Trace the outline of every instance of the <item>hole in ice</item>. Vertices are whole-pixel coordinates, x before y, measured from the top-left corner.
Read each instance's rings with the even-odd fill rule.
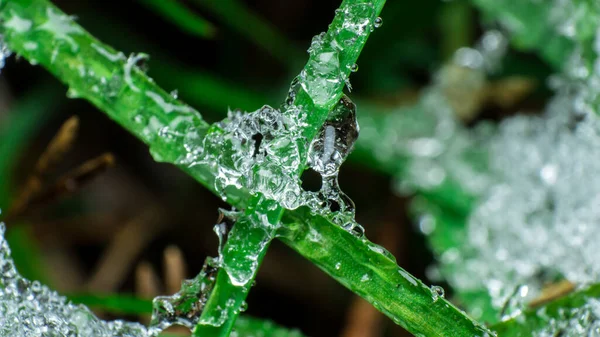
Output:
[[[253,157],[256,157],[260,152],[260,148],[262,141],[264,137],[261,133],[256,133],[251,137],[254,142],[254,148]]]
[[[339,202],[335,200],[331,199],[329,199],[328,202],[329,208],[331,212],[337,212],[341,210],[341,206]]]
[[[318,172],[311,168],[304,170],[301,176],[301,186],[303,190],[311,192],[317,192],[321,190],[322,186],[322,177]]]

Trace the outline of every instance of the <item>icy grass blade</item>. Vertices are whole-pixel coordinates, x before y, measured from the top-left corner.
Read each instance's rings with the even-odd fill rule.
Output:
[[[236,222],[228,235],[219,257],[220,267],[214,287],[201,315],[199,322],[194,331],[194,336],[209,337],[227,337],[235,327],[235,322],[241,312],[245,310],[246,305],[245,301],[256,277],[259,268],[270,244],[274,238],[282,215],[283,209],[274,202],[266,200],[261,196],[252,197],[251,204]]]
[[[144,5],[174,25],[189,33],[202,38],[213,38],[215,34],[216,30],[213,24],[189,9],[177,0],[164,1],[160,0],[138,0]]]
[[[286,213],[283,222],[289,225],[281,228],[282,241],[305,257],[346,287],[371,303],[380,311],[416,336],[439,337],[445,336],[468,337],[478,336],[491,337],[493,333],[467,316],[445,299],[438,288],[430,288],[400,267],[391,253],[363,237],[359,238],[322,217],[313,216],[308,224],[305,219],[311,216],[308,208],[301,208],[293,212]]]
[[[67,296],[73,303],[81,304],[91,308],[98,309],[112,313],[129,315],[150,314],[152,311],[152,301],[139,298],[132,295],[120,294],[75,294]]]
[[[497,324],[492,327],[497,331],[499,336],[506,337],[549,337],[556,336],[567,337],[590,336],[597,336],[600,329],[600,285],[593,285],[586,289],[580,290],[563,297],[556,299],[545,305],[538,307],[527,309],[519,315],[509,320]]]
[[[230,203],[243,209],[248,202],[248,190],[243,186],[230,185],[233,172],[219,171],[229,167],[230,163],[219,165],[213,161],[193,163],[205,146],[191,147],[210,133],[209,141],[216,140],[209,145],[219,144],[220,136],[231,137],[221,128],[230,126],[230,121],[244,122],[244,118],[269,117],[273,109],[268,107],[248,117],[234,114],[229,121],[209,127],[196,111],[173,98],[153,83],[135,64],[145,59],[144,55],[134,55],[128,58],[96,40],[56,8],[44,0],[16,0],[1,3],[0,14],[3,23],[2,30],[11,48],[32,62],[42,64],[70,86],[70,96],[85,98],[103,110],[112,118],[150,145],[155,158],[171,162],[179,161],[183,169],[214,192],[219,187],[215,185],[217,175],[224,185],[222,190]],[[338,280],[360,294],[414,334],[466,336],[488,336],[489,332],[474,322],[442,298],[439,293],[428,288],[397,266],[393,258],[383,249],[369,243],[358,233],[353,234],[327,219],[301,209],[284,212],[284,224],[300,224],[314,235],[291,235],[296,238],[286,240],[289,245],[310,258]],[[286,115],[301,117],[294,120],[305,123],[294,128],[307,140],[314,139],[334,106],[340,102],[343,89],[381,9],[385,1],[347,1],[343,2],[328,32],[316,37],[310,50],[310,58],[303,72],[293,84],[283,110]],[[225,281],[242,283],[238,277],[221,276],[224,297],[215,297],[214,303],[221,303],[235,292]],[[337,262],[353,265],[353,260],[359,271],[372,272],[373,280],[368,282],[364,273],[354,273]],[[294,139],[300,154],[306,154],[309,145],[301,142],[299,137]],[[230,298],[236,301],[230,310],[239,310],[244,293],[240,293]],[[214,147],[210,149],[215,156],[229,153],[231,148]],[[407,308],[410,300],[418,300],[419,312],[415,314]],[[246,272],[243,280],[252,280],[255,272],[252,267],[239,270]],[[304,167],[303,163],[287,168],[299,176]],[[315,244],[313,237],[330,250],[307,249]],[[246,259],[246,255],[231,254],[223,260]],[[232,146],[238,143],[234,138],[223,138]],[[191,162],[183,163],[181,158],[191,155]],[[214,317],[215,311],[207,311],[205,317]],[[441,317],[434,325],[430,317]],[[385,294],[403,295],[392,299]],[[254,253],[262,254],[260,249],[251,248]],[[6,22],[19,22],[19,25],[7,25]],[[292,158],[307,158],[295,154]],[[282,144],[269,144],[275,148]],[[263,242],[258,235],[256,242]],[[334,256],[336,261],[327,257]]]
[[[209,11],[227,25],[234,31],[264,49],[283,64],[289,67],[291,71],[296,71],[295,67],[300,63],[303,58],[297,47],[289,40],[274,26],[252,11],[239,0],[194,0],[193,3]]]

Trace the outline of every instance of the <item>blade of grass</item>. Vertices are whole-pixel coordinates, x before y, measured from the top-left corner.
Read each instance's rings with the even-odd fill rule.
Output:
[[[190,104],[204,108],[215,109],[220,117],[226,114],[227,107],[249,111],[256,109],[269,100],[259,92],[254,91],[222,78],[203,70],[190,67],[183,64],[169,55],[163,50],[159,50],[154,43],[146,40],[126,25],[109,17],[90,16],[85,16],[85,22],[89,25],[89,29],[97,34],[99,38],[110,38],[113,44],[127,50],[143,50],[153,56],[149,73],[156,81],[169,90],[176,89],[180,97]]]
[[[51,284],[47,272],[38,243],[33,237],[31,230],[31,227],[23,224],[14,224],[6,234],[6,239],[10,245],[12,253],[11,254],[15,264],[22,276],[30,280],[36,280],[47,285]]]
[[[214,287],[201,315],[200,320],[194,331],[194,336],[209,337],[228,337],[239,315],[243,310],[244,302],[256,277],[259,268],[270,244],[275,235],[275,230],[284,210],[274,202],[266,200],[261,196],[252,197],[250,206],[246,209],[245,213],[235,224],[227,239],[220,257],[222,266],[219,270]]]
[[[284,65],[287,65],[292,71],[302,61],[302,53],[280,32],[271,24],[248,8],[240,0],[194,0],[193,2],[197,5],[208,10],[237,33],[263,48]]]
[[[172,24],[193,35],[203,38],[212,38],[215,36],[216,30],[212,23],[208,21],[199,15],[193,12],[177,0],[139,0],[142,4],[164,18]]]
[[[126,315],[134,315],[147,314],[152,312],[152,301],[139,298],[133,295],[123,294],[73,294],[68,296],[69,299],[75,303],[85,305],[91,308],[100,309],[112,313]]]
[[[293,212],[286,213],[283,220],[287,225],[282,231],[282,241],[308,259],[347,288],[364,298],[399,325],[418,336],[489,336],[489,331],[468,317],[441,296],[436,296],[430,288],[398,266],[394,257],[383,248],[363,238],[359,238],[321,217],[313,216],[308,224],[305,219],[310,212],[306,207]]]
[[[0,14],[5,22],[15,15],[32,21],[32,29],[18,31],[4,24],[2,29],[10,48],[29,59],[37,61],[71,86],[71,93],[87,99],[148,144],[157,159],[173,162],[186,152],[181,137],[157,137],[158,129],[151,128],[157,124],[168,125],[177,118],[186,118],[186,131],[193,130],[195,136],[202,137],[208,132],[208,126],[196,111],[171,97],[134,66],[135,59],[126,60],[111,48],[100,43],[45,0],[15,0],[2,3]],[[396,265],[395,261],[382,249],[371,244],[365,239],[355,237],[331,222],[304,210],[284,211],[285,226],[296,224],[308,230],[296,232],[322,233],[323,245],[332,249],[311,251],[311,235],[288,235],[288,244],[309,258],[343,284],[358,293],[412,333],[433,336],[486,336],[490,333],[442,298],[435,300],[430,290]],[[307,88],[297,91],[293,104],[302,107],[301,112],[309,112],[302,133],[305,140],[313,139],[332,108],[339,101],[345,82],[340,80],[319,82],[321,86],[314,88],[311,83],[305,83]],[[368,31],[338,53],[340,76],[348,77],[369,35]],[[209,164],[181,167],[210,189],[215,190],[216,166]],[[348,38],[349,32],[336,30],[346,24],[343,10],[334,20],[323,45],[327,46],[335,40]],[[350,265],[357,258],[363,263],[354,263],[360,272],[372,267],[374,281],[364,284],[361,280],[364,274],[334,267],[340,260]],[[248,191],[242,188],[228,191],[227,201],[239,208],[244,208],[248,202]],[[51,30],[37,28],[47,26],[49,16],[62,21],[72,32],[66,36],[58,35]],[[373,6],[366,14],[375,16],[380,12],[385,1],[347,1],[341,6]],[[309,72],[321,65],[320,54],[331,51],[315,49],[305,69]],[[24,47],[24,43],[34,41],[39,45],[33,50]],[[414,299],[418,305],[419,311],[415,313],[408,308]],[[82,78],[80,70],[92,67],[94,71]],[[222,132],[215,124],[210,132]],[[60,57],[52,58],[55,47]],[[120,82],[116,75],[120,75],[125,79]],[[306,150],[307,144],[300,144],[302,149]],[[373,261],[367,266],[363,261]],[[356,247],[352,252],[347,247]],[[318,77],[312,80],[327,79]],[[332,255],[338,259],[334,262]]]

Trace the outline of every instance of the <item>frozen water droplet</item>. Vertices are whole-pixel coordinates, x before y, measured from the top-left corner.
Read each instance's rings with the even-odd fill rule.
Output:
[[[322,47],[315,47],[311,54],[309,61],[307,65],[300,75],[302,88],[311,98],[316,105],[326,105],[334,99],[337,93],[338,84],[342,82],[342,73],[340,69],[339,53],[335,50]]]
[[[229,233],[235,222],[239,216],[238,212],[231,211],[227,211],[223,209],[219,209],[219,216],[218,223],[213,227],[213,231],[215,232],[218,237],[219,244],[218,245],[218,256],[217,261],[220,265],[222,262],[223,252],[223,248],[225,244]]]
[[[335,265],[335,269],[338,270],[340,270],[342,264],[340,263],[342,262],[337,262]]]
[[[316,138],[312,143],[309,152],[309,156],[308,163],[311,168],[323,176],[332,176],[337,174],[341,165],[353,148],[354,143],[358,136],[359,128],[356,119],[356,108],[353,102],[347,96],[343,96],[330,115]]]
[[[344,194],[339,187],[337,176],[341,165],[351,151],[358,134],[359,129],[356,120],[356,108],[353,102],[344,95],[339,103],[334,108],[317,136],[311,144],[308,155],[308,165],[315,171],[321,175],[322,179],[321,189],[316,196],[321,200],[324,205],[328,206],[330,212],[343,212],[354,213],[354,202]],[[344,219],[340,219],[339,224],[345,224]],[[359,231],[359,227],[353,227],[350,229]]]
[[[244,312],[246,311],[248,307],[248,303],[245,301],[243,301],[240,307],[240,312]]]
[[[377,28],[381,27],[383,24],[383,19],[381,17],[377,17],[374,22],[374,27]]]
[[[342,226],[345,230],[349,232],[355,236],[359,238],[364,237],[365,231],[363,227],[359,224],[355,222],[351,222],[346,224]]]
[[[434,302],[441,298],[443,299],[445,295],[445,291],[444,291],[443,287],[439,286],[432,286],[431,289],[433,303]]]
[[[141,53],[139,54],[132,54],[128,57],[123,69],[124,80],[128,87],[135,92],[139,92],[140,90],[133,82],[132,71],[136,68],[141,70],[140,67],[146,67],[142,62],[149,59],[149,55]]]

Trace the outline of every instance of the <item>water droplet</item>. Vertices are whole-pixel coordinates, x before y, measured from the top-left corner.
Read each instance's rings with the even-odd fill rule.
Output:
[[[353,65],[349,66],[350,71],[352,72],[356,72],[360,69],[359,68],[358,64],[351,64]]]
[[[375,28],[378,28],[382,26],[383,24],[383,19],[381,17],[377,17],[374,22],[374,24],[373,24]]]
[[[342,262],[337,262],[335,265],[335,269],[338,270],[340,270],[342,264],[340,263]]]
[[[240,312],[244,312],[246,311],[248,307],[248,303],[245,301],[243,301],[240,307]]]
[[[440,286],[432,286],[431,288],[432,298],[433,302],[437,302],[438,299],[443,299],[445,295],[445,293],[444,289]]]

